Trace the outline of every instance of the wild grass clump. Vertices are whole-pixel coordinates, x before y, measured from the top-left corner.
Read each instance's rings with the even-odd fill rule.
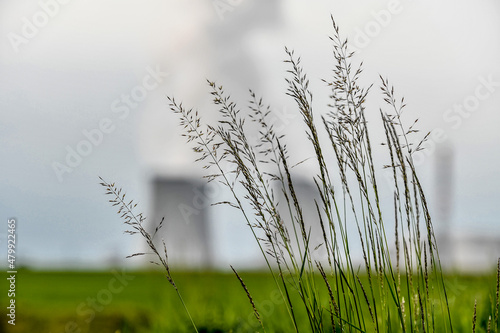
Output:
[[[272,124],[270,107],[251,90],[248,112],[243,112],[222,86],[208,80],[212,96],[221,118],[216,125],[205,125],[197,111],[187,109],[173,98],[168,98],[170,109],[178,115],[186,137],[206,169],[208,182],[218,182],[230,190],[232,199],[215,204],[227,204],[240,211],[256,241],[287,310],[290,327],[298,333],[301,326],[297,321],[298,310],[306,313],[310,332],[453,332],[451,315],[429,208],[412,156],[422,148],[428,134],[415,141],[412,137],[418,133],[414,123],[408,127],[401,120],[405,107],[404,98],[398,98],[388,80],[380,76],[380,88],[387,107],[379,111],[385,135],[383,146],[388,160],[387,165],[377,165],[373,158],[375,146],[371,140],[366,114],[366,99],[371,86],[365,89],[359,85],[362,67],[353,65],[347,40],[341,38],[338,27],[332,17],[333,33],[331,39],[335,64],[332,78],[324,81],[330,89],[330,104],[327,113],[318,113],[313,106],[313,94],[300,60],[292,50],[286,49],[288,95],[295,101],[303,120],[308,141],[313,150],[317,173],[312,178],[319,198],[313,201],[317,216],[314,221],[305,221],[304,204],[298,199],[296,177],[291,169],[298,162],[288,152],[285,135],[278,134]],[[125,222],[144,237],[166,271],[169,282],[178,290],[170,274],[165,247],[163,258],[153,245],[152,236],[143,229],[141,216],[132,215],[130,204],[125,204],[113,184],[102,183],[116,199],[113,203],[119,206]],[[390,170],[392,181],[392,196],[389,203],[382,203],[379,174],[383,168]],[[261,317],[250,293],[240,275],[233,269],[246,293],[262,329],[266,331],[266,320]],[[362,268],[353,261],[353,247],[361,247],[363,258]],[[492,314],[496,332],[498,325],[498,292]],[[314,244],[311,238],[314,229],[319,230],[323,238],[321,244]],[[324,261],[315,260],[314,253],[321,246],[327,254]],[[259,143],[252,146],[250,133],[256,129],[259,134]],[[385,225],[389,220],[395,229],[388,230]],[[318,274],[322,277],[323,286],[318,285]],[[384,211],[384,207],[391,207],[390,211]]]

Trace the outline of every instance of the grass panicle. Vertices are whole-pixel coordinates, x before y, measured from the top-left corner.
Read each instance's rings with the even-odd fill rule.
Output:
[[[243,280],[234,268],[233,266],[230,266],[232,270],[236,276],[245,292],[249,300],[254,312],[254,314],[256,318],[259,322],[265,333],[265,329],[260,316],[253,299],[244,281]]]
[[[124,222],[124,223],[131,228],[124,232],[131,235],[140,234],[145,241],[152,252],[148,253],[140,252],[127,256],[127,258],[152,254],[156,257],[156,261],[149,261],[156,265],[161,265],[165,269],[167,281],[173,286],[191,322],[195,331],[198,332],[197,328],[177,286],[171,274],[170,267],[168,263],[168,257],[166,245],[163,239],[161,241],[164,249],[158,250],[153,241],[154,237],[162,226],[164,219],[162,219],[154,231],[153,235],[144,228],[144,223],[146,219],[141,212],[137,214],[134,211],[137,205],[133,200],[126,200],[126,195],[121,188],[116,187],[114,183],[107,182],[101,177],[99,177],[100,183],[106,190],[106,194],[112,197],[109,201],[112,205],[118,207],[117,213]]]
[[[475,300],[473,313],[472,324],[472,333],[475,333],[476,331],[477,312],[477,300]]]

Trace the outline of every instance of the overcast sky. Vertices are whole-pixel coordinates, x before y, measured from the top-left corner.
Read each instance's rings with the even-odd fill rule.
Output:
[[[375,123],[382,100],[378,90],[378,75],[387,76],[407,102],[409,119],[418,118],[421,130],[435,130],[441,134],[421,157],[420,169],[431,198],[435,189],[436,150],[447,147],[453,150],[454,180],[452,223],[454,233],[500,236],[500,147],[500,4],[492,0],[478,2],[462,1],[305,1],[291,0],[271,2],[266,0],[212,1],[157,0],[153,1],[87,1],[69,0],[9,1],[0,3],[0,210],[3,221],[14,216],[18,221],[18,255],[25,263],[45,267],[69,264],[98,264],[128,255],[136,243],[122,233],[123,226],[108,204],[98,183],[98,176],[117,182],[142,204],[144,211],[149,210],[149,181],[155,173],[199,177],[201,165],[192,164],[192,156],[180,135],[177,118],[169,111],[165,95],[173,96],[198,109],[208,121],[213,120],[205,78],[225,84],[235,97],[247,102],[247,88],[253,88],[272,104],[286,126],[293,130],[301,127],[300,118],[291,116],[297,111],[285,93],[284,46],[295,49],[311,79],[317,113],[326,110],[328,91],[320,79],[329,79],[333,62],[328,37],[331,32],[330,12],[357,51],[356,61],[364,61],[364,84],[376,83],[367,104],[375,111],[369,116]],[[222,254],[237,239],[248,242],[237,227],[222,238],[219,250]],[[292,136],[290,144],[301,145],[301,136]],[[5,242],[6,226],[0,229]]]

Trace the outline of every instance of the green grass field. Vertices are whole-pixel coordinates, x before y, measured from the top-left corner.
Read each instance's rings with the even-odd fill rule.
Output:
[[[37,272],[22,270],[17,274],[16,293],[16,326],[8,325],[6,315],[7,293],[2,291],[2,320],[0,332],[80,333],[87,332],[193,332],[189,320],[173,289],[161,272],[109,272]],[[213,273],[174,273],[176,282],[200,332],[249,332],[258,331],[260,327],[254,315],[248,299],[239,282],[233,274]],[[474,299],[477,299],[478,326],[476,332],[485,331],[491,307],[490,295],[495,295],[496,274],[476,276],[446,275],[446,284],[456,332],[471,332]],[[286,310],[270,276],[265,273],[241,273],[266,325],[267,332],[291,332],[291,326]],[[299,318],[304,332],[308,332],[307,318],[299,312]],[[317,281],[322,288],[320,277]]]

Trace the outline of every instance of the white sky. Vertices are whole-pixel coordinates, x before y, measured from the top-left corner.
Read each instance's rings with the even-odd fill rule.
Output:
[[[399,94],[406,97],[411,118],[418,117],[421,130],[443,129],[455,153],[455,183],[453,225],[455,231],[500,235],[500,177],[500,130],[500,5],[495,1],[313,1],[283,0],[275,7],[264,0],[244,0],[220,17],[210,0],[196,1],[71,1],[62,6],[16,52],[9,39],[23,34],[24,18],[33,23],[33,16],[44,19],[40,3],[58,3],[53,1],[9,1],[0,3],[0,209],[3,220],[15,216],[19,221],[20,257],[40,263],[96,262],[128,254],[131,241],[122,234],[123,227],[108,205],[97,182],[98,175],[119,183],[148,210],[148,179],[155,170],[171,174],[201,174],[179,135],[176,117],[168,111],[165,95],[171,95],[198,109],[210,120],[208,89],[204,79],[209,78],[225,84],[235,96],[247,99],[246,90],[252,86],[279,110],[294,113],[293,105],[284,93],[284,45],[293,48],[300,55],[311,80],[318,112],[324,109],[328,92],[319,79],[329,79],[332,62],[328,37],[331,32],[330,13],[334,15],[344,35],[359,46],[362,31],[371,33],[355,59],[365,62],[365,83],[375,82],[369,101],[376,119],[382,100],[378,88],[378,73],[388,76]],[[75,148],[84,137],[81,131],[95,128],[103,118],[110,118],[116,127],[76,168],[59,182],[52,168],[53,161],[64,162],[67,146]],[[123,120],[111,108],[112,103],[141,83],[149,68],[158,68],[170,74]],[[446,121],[443,117],[449,109],[473,96],[483,77],[498,83],[470,115]],[[433,191],[432,177],[435,154],[430,154],[420,167],[429,192]],[[397,8],[384,22],[377,21],[377,13]],[[298,116],[289,127],[300,126]]]

